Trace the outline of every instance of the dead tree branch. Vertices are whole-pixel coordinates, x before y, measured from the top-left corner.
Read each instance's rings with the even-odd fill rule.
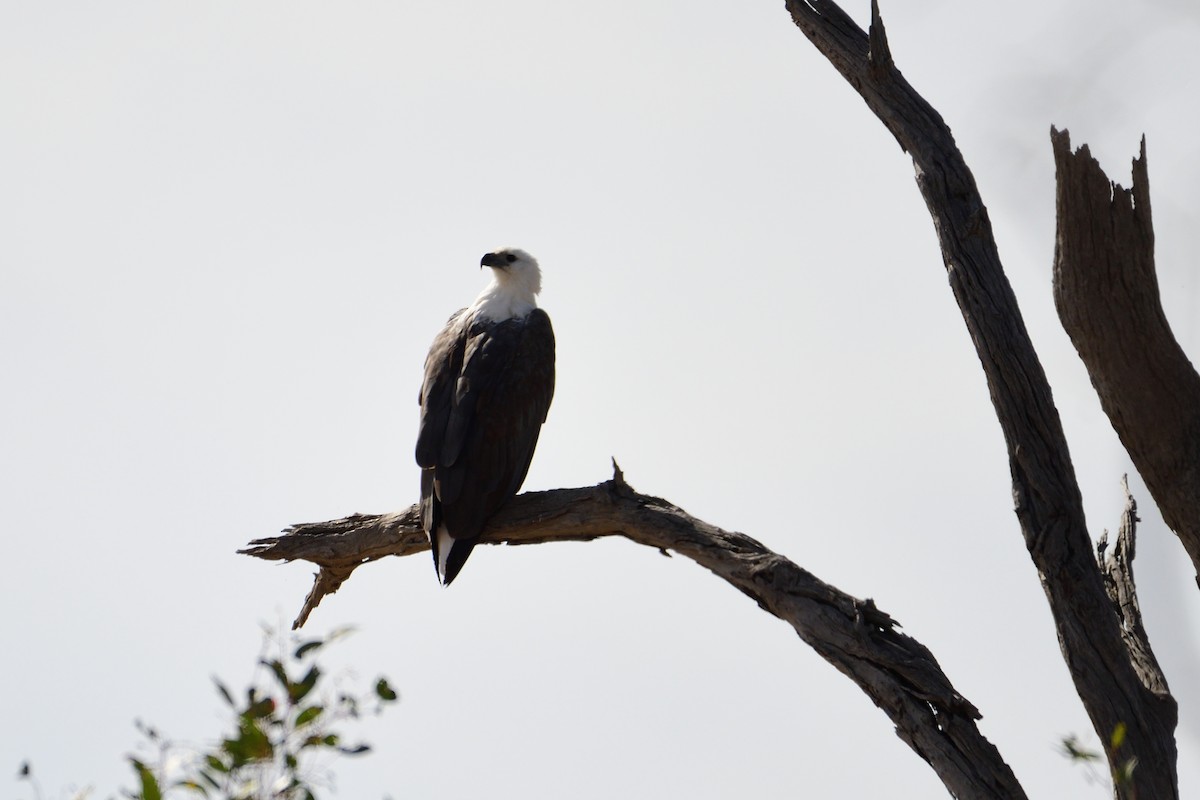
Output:
[[[1123,639],[1120,623],[1108,600],[1086,528],[1081,496],[1052,394],[999,257],[989,219],[973,177],[945,122],[896,69],[876,0],[872,2],[871,34],[866,34],[836,3],[826,0],[787,0],[786,5],[795,24],[853,87],[913,159],[919,187],[933,219],[952,290],[983,367],[1008,451],[1016,511],[1027,547],[1038,572],[1052,612],[1064,658],[1095,730],[1106,743],[1120,724],[1128,730],[1127,744],[1140,764],[1130,783],[1117,787],[1118,797],[1177,798],[1174,704],[1167,705],[1141,683]],[[1130,754],[1105,747],[1111,768],[1120,770]]]
[[[529,544],[556,541],[587,541],[606,536],[621,536],[648,547],[678,553],[700,564],[756,601],[760,607],[791,625],[803,641],[854,682],[893,720],[898,736],[934,768],[954,796],[977,798],[1024,798],[1021,787],[995,747],[982,736],[975,722],[981,714],[954,689],[928,648],[896,629],[896,623],[869,599],[860,600],[838,590],[744,534],[725,531],[693,517],[667,501],[634,492],[617,469],[613,479],[593,487],[521,494],[494,517],[481,541],[492,544]],[[332,592],[361,564],[389,555],[406,556],[430,549],[415,508],[387,515],[357,515],[329,522],[295,525],[279,537],[257,540],[241,552],[268,560],[309,560],[322,567],[296,624],[300,626],[323,596]]]
[[[1097,546],[1097,562],[1103,572],[1106,590],[1115,610],[1122,620],[1121,627],[1136,670],[1146,688],[1162,698],[1170,699],[1170,694],[1165,677],[1150,646],[1138,602],[1133,570],[1136,547],[1137,505],[1129,490],[1127,476],[1122,478],[1122,488],[1125,494],[1125,505],[1122,513],[1115,544],[1109,553],[1108,530],[1104,532]]]
[[[1173,335],[1161,304],[1154,260],[1154,244],[1145,139],[1141,142],[1140,156],[1133,160],[1132,189],[1125,189],[1110,181],[1085,145],[1072,153],[1068,131],[1050,131],[1057,171],[1057,230],[1054,266],[1054,295],[1059,317],[1087,369],[1103,409],[1146,484],[1167,523],[1178,536],[1200,574],[1200,377]]]

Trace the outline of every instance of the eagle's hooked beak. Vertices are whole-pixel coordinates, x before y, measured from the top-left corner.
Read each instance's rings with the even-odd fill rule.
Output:
[[[505,268],[509,265],[501,253],[486,253],[481,259],[480,265],[481,269],[485,266],[495,268]]]

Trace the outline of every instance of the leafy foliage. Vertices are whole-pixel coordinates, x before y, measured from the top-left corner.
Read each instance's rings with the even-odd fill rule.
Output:
[[[1097,751],[1089,749],[1081,744],[1077,736],[1073,734],[1061,739],[1060,750],[1064,756],[1074,763],[1086,766],[1092,779],[1100,783],[1095,765],[1104,761],[1104,755]],[[1130,757],[1118,762],[1119,766],[1111,771],[1111,779],[1114,786],[1131,786],[1133,772],[1137,765],[1137,757]],[[1127,726],[1123,723],[1119,723],[1109,737],[1109,749],[1116,755],[1126,743],[1127,735]]]
[[[157,730],[141,722],[135,723],[154,757],[129,756],[137,788],[123,794],[131,800],[181,800],[199,797],[214,800],[316,800],[320,782],[315,767],[324,758],[365,754],[372,748],[366,743],[345,744],[339,725],[368,713],[377,714],[399,698],[385,677],[378,678],[370,692],[361,696],[339,691],[322,691],[325,674],[314,660],[324,647],[349,632],[339,629],[328,636],[285,645],[277,635],[268,633],[266,641],[278,645],[275,657],[260,656],[261,677],[249,686],[240,701],[221,680],[214,678],[217,692],[233,716],[229,732],[217,742],[204,746],[182,745],[166,739]],[[29,782],[38,798],[42,797],[28,762],[21,764],[18,779]],[[74,796],[73,800],[80,800],[86,793]]]
[[[372,694],[361,697],[346,693],[324,694],[316,690],[325,675],[314,659],[325,646],[347,632],[338,630],[325,639],[311,639],[294,645],[272,658],[261,658],[259,662],[271,679],[268,686],[251,685],[240,703],[226,685],[214,678],[218,693],[234,715],[233,731],[208,750],[193,752],[180,776],[168,775],[176,748],[150,731],[146,733],[151,742],[159,744],[160,756],[157,769],[148,769],[143,762],[130,757],[141,788],[127,796],[135,800],[160,800],[168,790],[184,789],[208,799],[237,800],[316,800],[316,788],[308,767],[323,754],[358,755],[371,751],[366,743],[344,744],[338,724],[348,719],[357,719],[365,711],[380,713],[385,705],[398,699],[394,692],[380,693],[379,686],[387,686],[386,678],[379,678]]]

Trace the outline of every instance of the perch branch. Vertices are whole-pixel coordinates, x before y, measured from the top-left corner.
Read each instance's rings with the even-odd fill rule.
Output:
[[[1093,558],[1080,493],[1050,387],[1026,329],[1014,294],[1003,270],[986,209],[972,175],[946,123],[896,69],[876,0],[872,0],[870,34],[863,31],[831,0],[785,0],[793,22],[859,94],[913,160],[919,188],[932,217],[951,286],[984,371],[1008,452],[1016,512],[1028,551],[1036,567],[1054,619],[1062,652],[1080,697],[1101,740],[1107,742],[1118,725],[1127,726],[1126,749],[1133,748],[1139,765],[1130,782],[1116,788],[1119,798],[1178,798],[1174,709],[1142,685]],[[1122,769],[1130,754],[1105,748],[1112,770]]]
[[[1054,295],[1059,317],[1089,374],[1104,411],[1142,477],[1169,527],[1176,533],[1200,574],[1200,378],[1172,333],[1161,304],[1154,259],[1154,239],[1144,136],[1132,172],[1132,189],[1125,189],[1109,180],[1085,144],[1072,153],[1068,132],[1051,129],[1051,136],[1056,165],[1057,234],[1054,267]]]
[[[593,487],[526,493],[515,498],[490,522],[483,543],[519,545],[557,541],[585,541],[619,535],[642,545],[686,556],[745,593],[765,610],[790,624],[803,641],[856,683],[894,722],[898,736],[934,768],[953,794],[960,797],[1021,798],[1025,796],[1007,764],[977,729],[978,710],[955,690],[928,649],[897,629],[896,622],[869,600],[860,600],[840,591],[744,534],[725,531],[695,518],[665,500],[634,492],[617,469],[613,479]],[[415,507],[395,514],[353,516],[328,522],[296,525],[277,537],[252,541],[242,553],[273,560],[309,560],[322,568],[296,624],[301,625],[324,594],[331,592],[359,565],[388,555],[407,556],[429,549]]]

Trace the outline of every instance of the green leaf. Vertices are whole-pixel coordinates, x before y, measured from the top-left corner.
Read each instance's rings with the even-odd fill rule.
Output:
[[[251,704],[242,715],[244,719],[262,719],[270,716],[276,711],[276,705],[274,699],[270,697],[266,697]]]
[[[1119,722],[1115,727],[1110,738],[1111,747],[1115,750],[1121,747],[1125,740],[1127,732],[1127,725],[1123,722]]]
[[[1061,745],[1064,755],[1073,760],[1087,762],[1096,761],[1100,759],[1100,754],[1086,749],[1081,744],[1075,735],[1071,735],[1062,739]]]
[[[297,716],[295,722],[295,727],[298,729],[306,726],[322,714],[325,709],[321,706],[311,706],[302,710]]]
[[[282,663],[277,658],[270,661],[261,661],[261,665],[268,666],[284,690],[290,693],[291,689],[292,683]]]
[[[173,788],[181,788],[188,789],[200,793],[205,797],[209,797],[209,792],[208,787],[202,785],[194,780],[182,780],[175,784]]]
[[[226,703],[231,707],[235,707],[235,702],[231,694],[227,688],[219,678],[213,676],[212,679],[218,691]]]
[[[335,733],[330,733],[323,736],[318,734],[311,735],[305,738],[301,746],[302,748],[315,747],[337,747],[339,740],[339,736]]]
[[[300,659],[310,653],[318,650],[326,644],[325,640],[318,639],[306,642],[300,645],[294,652],[294,659]]]
[[[300,682],[291,684],[288,688],[289,700],[294,704],[299,703],[315,686],[321,674],[321,670],[315,664]]]
[[[386,678],[381,677],[377,682],[375,688],[376,695],[383,701],[388,702],[396,701],[398,697],[397,693],[391,688]]]
[[[274,749],[269,737],[258,727],[257,720],[242,718],[236,738],[225,739],[222,743],[222,749],[231,756],[232,762],[230,766],[231,770],[244,766],[251,763],[266,761],[273,757]]]
[[[142,762],[134,757],[129,759],[141,783],[141,793],[137,796],[139,800],[162,800],[162,792],[156,777],[150,769]]]

